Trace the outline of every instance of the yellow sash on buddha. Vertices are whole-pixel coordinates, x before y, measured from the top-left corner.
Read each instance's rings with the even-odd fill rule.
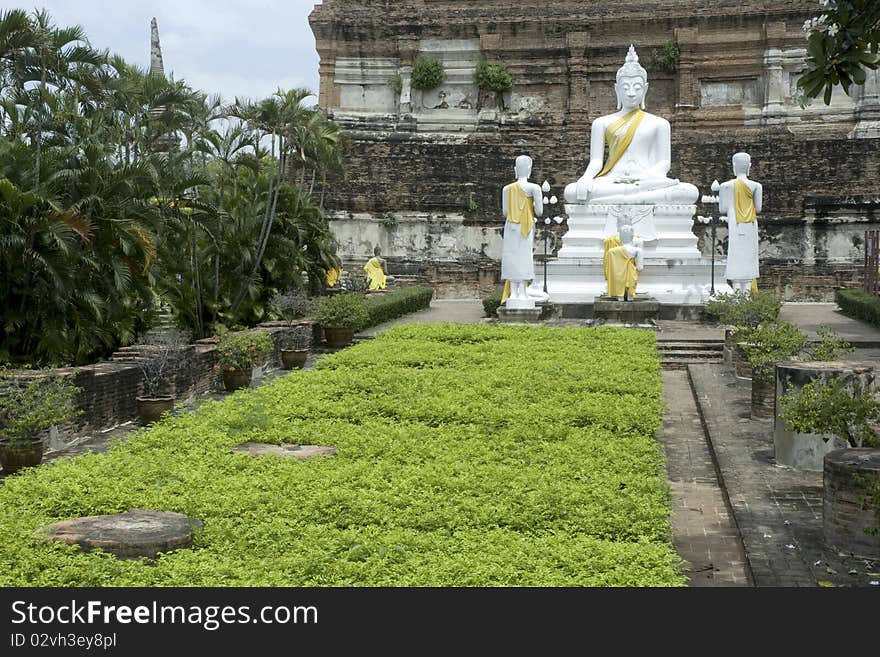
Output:
[[[507,221],[513,224],[520,224],[522,236],[527,237],[535,224],[534,207],[534,201],[532,197],[526,194],[516,181],[508,187],[508,204]]]
[[[608,158],[604,167],[596,176],[596,178],[606,176],[622,157],[629,147],[640,124],[646,114],[642,109],[636,109],[612,122],[606,129],[605,138],[609,151]]]
[[[747,184],[741,179],[736,179],[734,186],[734,195],[736,218],[737,223],[750,223],[755,222],[757,218],[756,209],[754,204],[753,193]]]
[[[618,234],[604,240],[604,273],[608,288],[608,296],[615,297],[623,297],[628,290],[630,298],[635,298],[638,279],[638,271],[635,259],[628,254]]]
[[[369,280],[369,289],[371,290],[386,289],[386,277],[379,260],[377,257],[372,257],[366,264],[364,268]]]
[[[342,273],[342,269],[331,268],[326,273],[326,282],[329,287],[334,287],[340,279]]]

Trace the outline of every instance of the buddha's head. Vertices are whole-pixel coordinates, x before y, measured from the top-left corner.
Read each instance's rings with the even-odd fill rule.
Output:
[[[735,175],[748,175],[750,170],[751,162],[750,154],[743,152],[737,152],[732,158],[733,169]]]
[[[628,244],[633,242],[634,234],[634,229],[632,224],[624,224],[620,226],[618,233],[620,239],[623,244]]]
[[[638,56],[633,45],[631,45],[626,57],[625,64],[617,71],[615,88],[618,109],[624,108],[630,110],[640,108],[645,109],[645,96],[648,88],[647,71],[640,65]]]
[[[375,257],[377,257],[381,256],[381,248],[377,245],[373,248],[373,253]]]
[[[515,174],[517,178],[527,178],[530,176],[532,168],[532,159],[526,155],[519,155],[515,162]]]

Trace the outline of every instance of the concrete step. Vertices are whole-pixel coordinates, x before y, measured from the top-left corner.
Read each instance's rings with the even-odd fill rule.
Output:
[[[716,361],[720,362],[724,360],[721,354],[716,351],[677,351],[673,352],[660,354],[660,360],[665,362],[675,360],[687,361],[693,363],[704,363],[708,361]]]
[[[672,352],[698,350],[718,352],[723,352],[723,342],[713,341],[657,341],[657,347],[662,352]]]
[[[687,369],[688,365],[697,364],[723,364],[723,360],[720,358],[710,358],[700,359],[686,358],[668,357],[661,359],[661,368],[665,370],[683,370]]]

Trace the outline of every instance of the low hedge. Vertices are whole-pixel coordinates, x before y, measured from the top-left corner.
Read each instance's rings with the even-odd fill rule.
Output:
[[[880,297],[875,296],[858,289],[843,289],[835,291],[835,299],[842,313],[847,316],[864,321],[875,326],[880,327]]]
[[[660,367],[653,333],[619,329],[560,329],[518,326],[404,325],[390,329],[375,339],[321,359],[315,370],[301,370],[218,402],[206,402],[194,413],[164,421],[114,444],[108,452],[58,460],[6,479],[0,493],[0,586],[664,586],[685,584],[671,540],[669,493],[660,449],[654,439],[663,413]],[[98,551],[82,553],[66,545],[34,540],[35,530],[46,523],[79,516],[122,512],[134,507],[178,511],[203,521],[192,548],[165,554],[151,561],[122,560]],[[247,441],[336,445],[337,455],[304,461],[234,454],[232,447]]]
[[[433,289],[428,287],[409,287],[384,293],[379,296],[373,296],[366,300],[369,319],[367,324],[361,328],[367,328],[387,322],[402,316],[428,308],[433,297]]]

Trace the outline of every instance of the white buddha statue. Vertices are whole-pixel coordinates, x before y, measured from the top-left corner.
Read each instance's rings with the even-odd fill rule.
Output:
[[[667,120],[644,111],[644,101],[648,86],[646,70],[640,64],[635,49],[631,44],[624,65],[617,71],[615,89],[617,97],[618,112],[597,118],[591,125],[590,161],[584,174],[576,183],[569,184],[565,190],[565,201],[574,204],[648,204],[657,203],[690,205],[696,202],[699,192],[696,186],[667,177],[671,164],[671,128]],[[606,144],[609,152],[605,157]]]
[[[756,280],[759,276],[758,235],[757,215],[762,211],[763,193],[762,185],[748,178],[751,165],[750,154],[740,151],[731,158],[735,178],[721,184],[718,195],[720,212],[728,217],[728,246],[727,263],[725,276],[731,283],[733,290],[748,294],[758,286]]]

